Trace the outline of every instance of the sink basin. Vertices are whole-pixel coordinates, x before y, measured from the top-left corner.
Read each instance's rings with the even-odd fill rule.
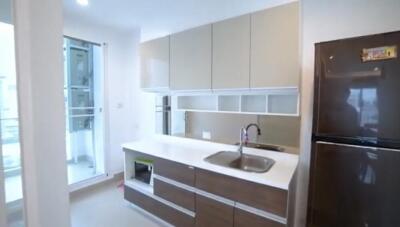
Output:
[[[266,150],[282,152],[284,151],[284,148],[279,146],[268,144],[249,143],[247,143],[247,144],[243,146],[247,147],[261,149]],[[234,145],[239,145],[239,143],[237,143]]]
[[[274,165],[275,161],[271,159],[259,156],[247,154],[242,154],[241,156],[238,152],[226,151],[221,151],[205,158],[205,161],[214,164],[241,170],[249,172],[254,172],[261,173],[266,172]]]

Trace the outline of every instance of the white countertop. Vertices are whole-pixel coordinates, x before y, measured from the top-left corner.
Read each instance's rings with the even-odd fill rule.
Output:
[[[221,166],[209,163],[203,160],[208,156],[222,150],[231,151],[237,151],[237,146],[210,142],[191,139],[168,136],[155,136],[148,139],[123,144],[122,147],[128,150],[136,151],[157,157],[185,164],[226,175],[286,190],[288,190],[290,182],[294,174],[298,161],[298,155],[271,151],[244,147],[243,152],[245,153],[267,157],[272,159],[276,162],[269,171],[265,173],[252,173]]]

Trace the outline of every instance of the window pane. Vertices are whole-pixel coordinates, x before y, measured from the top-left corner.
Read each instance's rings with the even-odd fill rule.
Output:
[[[0,209],[5,205],[8,226],[24,226],[23,220],[22,191],[21,168],[21,160],[19,138],[19,128],[17,102],[16,69],[15,60],[14,28],[11,22],[11,13],[7,15],[2,14],[0,18],[0,100],[1,148],[2,162],[0,168],[3,172],[4,179],[0,179],[2,181],[4,180],[5,201],[0,201]],[[9,1],[1,0],[1,7],[6,5],[11,12],[11,6]],[[2,10],[2,13],[6,12]]]
[[[97,45],[87,42],[70,38],[64,38],[64,45],[65,73],[65,103],[67,114],[66,124],[67,132],[66,130],[68,174],[69,183],[72,184],[98,176],[104,173],[104,158],[102,146],[102,99],[101,82],[102,84],[101,55],[101,48]]]

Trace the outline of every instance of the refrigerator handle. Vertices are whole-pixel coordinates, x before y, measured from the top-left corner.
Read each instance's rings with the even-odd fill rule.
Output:
[[[379,150],[377,149],[382,150],[391,151],[400,152],[400,149],[395,149],[379,147],[364,146],[358,145],[347,144],[339,143],[330,142],[322,141],[318,141],[314,142],[317,144],[334,145],[347,147],[362,148],[364,149]]]

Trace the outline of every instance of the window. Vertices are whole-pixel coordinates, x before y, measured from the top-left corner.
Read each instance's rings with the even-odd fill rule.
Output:
[[[5,201],[0,201],[0,210],[4,205],[8,213],[7,221],[8,225],[14,225],[23,226],[22,204],[21,200],[23,196],[22,191],[21,166],[21,160],[19,138],[18,110],[16,78],[15,52],[14,37],[14,27],[12,24],[0,22],[0,113],[1,135],[1,148],[0,155],[3,161],[0,165],[0,171],[4,170],[3,174],[5,178],[0,180],[0,181],[4,181]]]

